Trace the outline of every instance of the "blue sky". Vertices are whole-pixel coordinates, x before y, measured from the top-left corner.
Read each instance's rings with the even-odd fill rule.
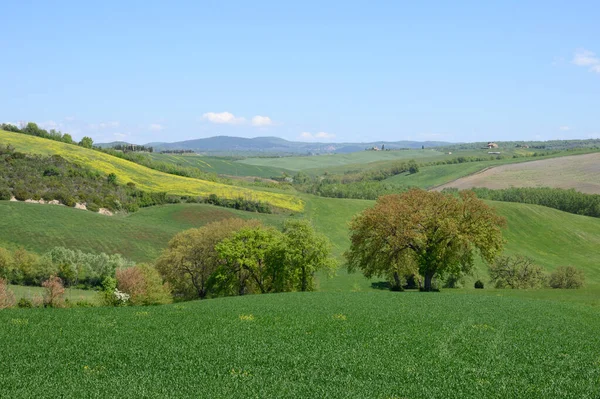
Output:
[[[175,141],[223,134],[247,137],[277,136],[293,140],[316,141],[428,140],[471,141],[600,137],[600,1],[386,1],[271,1],[119,1],[87,2],[4,0],[2,5],[0,122],[35,121],[45,127],[72,133],[75,138],[90,134],[96,142],[119,140],[141,143],[156,141]]]

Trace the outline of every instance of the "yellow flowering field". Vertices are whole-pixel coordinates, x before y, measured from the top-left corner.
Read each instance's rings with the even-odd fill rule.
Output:
[[[198,196],[206,196],[210,194],[215,194],[221,198],[233,199],[241,197],[250,200],[267,202],[273,206],[294,211],[303,211],[304,204],[300,199],[290,195],[277,193],[265,192],[197,179],[173,175],[154,170],[129,161],[112,156],[98,151],[86,149],[78,146],[22,134],[3,131],[0,130],[0,145],[9,144],[22,152],[44,155],[59,155],[72,162],[89,167],[107,174],[113,173],[117,175],[119,183],[124,184],[132,181],[140,189],[157,192],[165,192],[172,194]]]

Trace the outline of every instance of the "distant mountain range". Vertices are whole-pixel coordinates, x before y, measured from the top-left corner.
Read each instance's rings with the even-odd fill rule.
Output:
[[[382,141],[363,143],[325,143],[295,142],[276,137],[266,137],[246,138],[226,136],[216,136],[214,137],[183,141],[171,143],[159,142],[148,143],[143,145],[153,147],[155,151],[174,150],[192,150],[199,153],[261,153],[310,154],[335,153],[352,153],[375,147],[381,149],[382,145],[387,149],[414,148],[445,146],[453,143],[437,141],[398,141],[392,142]],[[100,143],[95,145],[102,147],[111,147],[118,144],[129,144],[120,141],[109,143]]]

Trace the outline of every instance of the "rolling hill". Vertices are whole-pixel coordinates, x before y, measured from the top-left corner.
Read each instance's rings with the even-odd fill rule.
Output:
[[[548,187],[568,189],[572,188],[585,193],[594,194],[600,194],[600,152],[582,155],[570,156],[534,161],[522,164],[512,164],[493,167],[437,187],[438,191],[444,188],[453,188],[466,189],[476,187],[484,187],[494,189],[499,189],[513,187]]]
[[[291,195],[254,190],[202,180],[172,175],[157,171],[126,160],[111,156],[102,152],[86,149],[78,146],[22,134],[0,131],[0,145],[9,144],[21,152],[45,155],[59,155],[72,162],[83,165],[107,174],[114,173],[122,184],[130,182],[134,183],[138,188],[149,191],[166,192],[172,194],[200,196],[215,194],[220,197],[233,199],[240,197],[257,201],[267,202],[274,206],[294,211],[300,211],[304,208],[302,201]]]
[[[243,152],[266,153],[302,154],[313,153],[348,153],[361,151],[374,146],[380,147],[384,145],[388,149],[411,148],[415,149],[424,146],[428,148],[451,144],[446,142],[428,141],[424,142],[410,141],[402,141],[388,142],[382,141],[362,143],[323,143],[295,142],[276,137],[265,137],[247,138],[227,136],[217,136],[213,137],[182,141],[173,143],[155,142],[144,144],[153,147],[155,151],[170,150],[193,150],[197,152],[215,152],[223,154]],[[114,143],[100,143],[99,146],[109,146]]]

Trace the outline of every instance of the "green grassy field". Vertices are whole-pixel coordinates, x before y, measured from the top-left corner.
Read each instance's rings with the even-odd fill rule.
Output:
[[[99,296],[98,292],[91,290],[85,290],[73,288],[66,288],[64,297],[70,301],[70,302],[85,301],[95,304],[99,304]],[[10,290],[12,290],[17,301],[21,298],[25,298],[31,300],[42,297],[44,293],[45,289],[41,287],[28,286],[10,285]]]
[[[413,159],[418,160],[423,159],[432,160],[443,156],[445,153],[430,149],[423,150],[406,150],[384,151],[364,151],[347,154],[335,154],[329,155],[307,156],[280,157],[274,158],[249,158],[237,161],[239,163],[258,166],[266,166],[287,169],[293,171],[298,171],[308,169],[319,169],[346,165],[351,164],[364,164],[374,162],[389,160],[408,160]]]
[[[574,189],[578,191],[593,194],[600,194],[600,153],[540,160],[519,165],[512,164],[495,167],[484,172],[462,178],[440,187],[452,187],[460,189],[468,189],[474,187],[485,187],[493,189],[501,189],[513,187],[549,187],[567,189]]]
[[[486,169],[498,166],[506,165],[517,170],[522,169],[527,169],[527,165],[531,162],[535,162],[541,160],[547,162],[560,164],[562,159],[567,159],[575,155],[579,155],[587,157],[596,155],[590,154],[591,150],[579,150],[575,151],[565,151],[541,157],[513,158],[476,162],[468,162],[457,164],[427,166],[421,167],[418,173],[396,175],[385,180],[382,182],[403,187],[417,187],[428,189],[444,185],[452,186],[454,184],[447,184],[454,181],[482,171]],[[522,186],[540,186],[539,181],[534,177],[529,176],[529,180],[521,179]],[[569,171],[573,175],[580,174],[585,175],[585,166],[589,167],[589,163],[586,165],[580,165],[580,169],[573,168]],[[456,153],[452,156],[457,156],[462,155],[462,153]],[[574,157],[583,161],[586,158],[580,158]]]
[[[164,162],[186,167],[193,167],[201,170],[205,172],[234,176],[248,176],[268,178],[281,176],[283,172],[292,173],[291,171],[277,167],[254,165],[238,162],[233,159],[228,159],[224,157],[216,157],[187,154],[183,155],[173,154],[165,154],[154,153],[149,154],[150,158],[156,161]]]
[[[229,217],[257,218],[274,225],[282,225],[284,216],[273,214],[263,214],[240,211],[203,204],[187,204],[150,207],[124,217],[120,216],[109,217],[90,212],[65,207],[0,201],[0,242],[13,247],[18,246],[40,253],[48,250],[55,246],[61,246],[91,252],[120,253],[127,258],[137,261],[148,261],[155,258],[177,232]]]
[[[234,199],[240,197],[254,200],[267,202],[274,206],[295,211],[300,211],[304,208],[302,202],[292,195],[255,190],[202,180],[168,174],[154,170],[126,160],[97,151],[86,149],[78,146],[32,136],[16,133],[5,132],[0,130],[0,145],[9,144],[21,152],[44,155],[59,155],[72,162],[92,168],[106,174],[115,173],[119,183],[124,184],[132,181],[139,188],[150,191],[155,191],[181,195],[204,196],[215,194],[221,197]]]
[[[587,304],[482,295],[371,292],[367,293],[296,293],[235,297],[155,307],[7,310],[0,312],[0,351],[3,355],[0,377],[0,396],[8,398],[53,397],[95,398],[114,397],[179,398],[289,398],[597,398],[600,394],[599,309]]]

